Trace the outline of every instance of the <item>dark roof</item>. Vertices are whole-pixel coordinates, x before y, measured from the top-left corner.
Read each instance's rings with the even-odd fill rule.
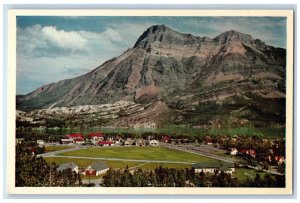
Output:
[[[106,163],[102,162],[95,162],[90,165],[94,170],[99,171],[106,169],[108,169],[109,168]]]
[[[74,163],[72,162],[68,162],[70,163],[67,163],[59,165],[59,168],[58,166],[57,171],[61,171],[65,170],[69,168],[72,170],[78,166]]]
[[[204,163],[198,162],[200,163],[197,163],[193,165],[192,164],[192,168],[197,169],[212,168],[214,168],[222,170],[228,168],[233,168],[234,166],[234,164],[225,162],[221,162],[217,163],[219,162],[209,163]]]

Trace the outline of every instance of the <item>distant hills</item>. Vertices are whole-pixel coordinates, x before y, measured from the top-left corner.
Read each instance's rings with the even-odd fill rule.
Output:
[[[156,126],[167,124],[185,124],[195,126],[242,126],[246,125],[259,126],[281,125],[285,123],[285,96],[286,50],[268,45],[258,39],[254,39],[249,35],[232,30],[222,33],[215,38],[201,37],[180,33],[164,25],[154,25],[147,29],[137,40],[133,47],[129,49],[119,56],[109,60],[90,72],[78,77],[43,86],[26,95],[17,96],[17,110],[30,111],[41,109],[55,109],[61,107],[73,107],[87,105],[95,105],[111,103],[122,101],[132,102],[144,106],[142,111],[132,112],[123,116],[117,112],[113,123],[122,126],[138,126],[147,123],[152,123]]]

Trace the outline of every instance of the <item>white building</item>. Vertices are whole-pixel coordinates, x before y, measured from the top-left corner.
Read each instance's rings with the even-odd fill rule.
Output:
[[[36,141],[38,146],[41,147],[45,146],[45,142],[42,140],[38,140]]]
[[[209,173],[213,173],[218,172],[220,173],[222,171],[226,173],[232,174],[235,170],[234,164],[228,163],[222,162],[224,163],[214,163],[204,164],[200,162],[193,165],[192,168],[194,169],[195,173],[201,173],[199,172]]]
[[[160,143],[156,140],[150,140],[150,141],[149,145],[152,146],[158,146],[159,144]]]
[[[235,148],[231,148],[230,153],[230,155],[234,155],[234,156],[238,154],[238,150]]]

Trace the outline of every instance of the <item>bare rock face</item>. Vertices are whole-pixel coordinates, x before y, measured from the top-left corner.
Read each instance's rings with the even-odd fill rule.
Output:
[[[259,39],[253,39],[250,35],[231,30],[223,33],[214,38],[201,37],[180,33],[164,25],[155,25],[147,29],[138,39],[133,47],[119,56],[107,61],[92,71],[76,78],[61,81],[44,86],[24,96],[17,96],[17,109],[28,111],[28,110],[87,105],[97,105],[121,101],[129,101],[145,105],[158,101],[164,102],[169,109],[180,110],[184,120],[200,112],[201,106],[205,109],[205,105],[212,102],[224,107],[229,105],[235,110],[246,107],[243,113],[244,117],[249,117],[252,111],[255,110],[255,117],[267,114],[269,121],[274,115],[276,122],[284,122],[284,118],[280,115],[285,115],[284,108],[278,107],[285,103],[285,76],[286,50],[267,45]],[[218,113],[209,112],[210,119],[216,119]],[[265,104],[273,106],[273,111],[258,101],[261,99]],[[152,121],[147,121],[150,125]]]

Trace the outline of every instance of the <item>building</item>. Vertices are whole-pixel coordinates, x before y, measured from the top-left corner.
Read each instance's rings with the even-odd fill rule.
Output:
[[[166,135],[162,137],[164,138],[162,140],[164,141],[162,142],[169,143],[171,142],[171,137],[167,135]]]
[[[74,133],[72,134],[68,134],[67,133],[66,138],[71,139],[84,139],[84,138],[83,134],[79,133]]]
[[[238,154],[238,150],[235,148],[231,148],[230,151],[230,155],[233,155],[234,156]]]
[[[85,143],[85,140],[82,138],[76,138],[74,139],[73,139],[76,144],[81,144]]]
[[[204,172],[205,173],[211,173],[220,172],[222,171],[226,173],[232,174],[235,170],[234,164],[224,162],[218,163],[202,163],[200,162],[193,165],[192,166],[196,173]]]
[[[102,146],[114,146],[114,142],[110,141],[99,141],[97,144],[97,145]]]
[[[21,144],[24,140],[24,138],[16,138],[16,144]]]
[[[40,147],[44,147],[45,146],[45,142],[42,140],[38,140],[36,141],[38,146]]]
[[[73,144],[74,142],[74,140],[72,139],[61,139],[61,142],[59,143],[64,144]]]
[[[285,162],[285,158],[282,156],[275,156],[274,158],[278,165],[280,165]]]
[[[83,175],[87,175],[98,176],[105,173],[109,170],[109,167],[103,162],[95,162],[90,165],[84,170]]]
[[[205,138],[205,144],[208,145],[212,145],[213,144],[212,139],[211,137],[207,136]]]
[[[133,140],[127,140],[125,141],[124,142],[124,146],[129,146],[136,145],[134,143],[136,142]]]
[[[90,140],[104,140],[104,134],[100,132],[96,133],[92,133],[87,135]]]
[[[58,166],[57,171],[61,171],[65,170],[70,169],[75,172],[77,173],[79,172],[79,168],[78,167],[75,163],[71,162],[67,163],[59,165],[59,168]]]
[[[241,155],[244,155],[249,156],[255,158],[256,157],[256,153],[255,150],[250,149],[248,150],[242,150],[240,151]]]
[[[145,143],[143,139],[137,139],[134,141],[134,145],[139,146],[145,146]]]
[[[159,144],[160,143],[156,140],[150,140],[149,145],[152,146],[158,146]]]

